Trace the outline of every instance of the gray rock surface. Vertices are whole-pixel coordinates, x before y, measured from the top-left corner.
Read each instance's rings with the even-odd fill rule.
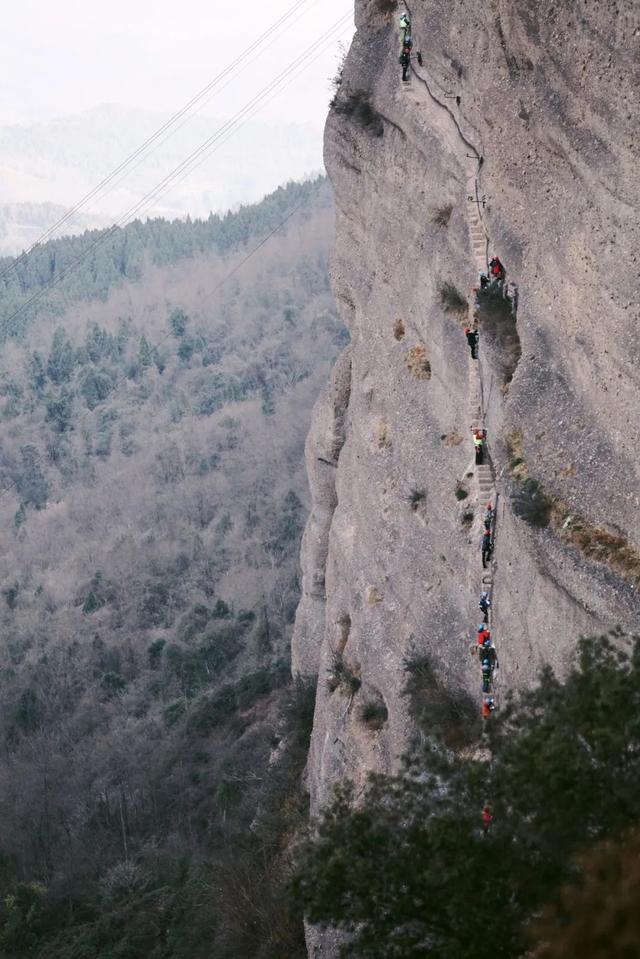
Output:
[[[463,685],[480,698],[478,664],[468,653],[479,613],[481,488],[474,470],[469,417],[479,385],[458,317],[444,311],[439,291],[445,281],[469,297],[482,256],[480,230],[487,231],[489,253],[498,253],[519,290],[518,331],[523,352],[508,390],[502,389],[497,356],[481,342],[482,403],[498,497],[493,630],[500,657],[498,695],[532,681],[544,661],[564,669],[579,634],[638,623],[635,585],[578,551],[550,529],[535,530],[513,514],[504,441],[510,430],[521,429],[529,473],[594,525],[622,535],[639,550],[638,289],[638,75],[640,24],[636,3],[451,0],[445,9],[431,1],[412,4],[414,49],[422,48],[424,68],[414,62],[410,84],[400,83],[398,15],[377,0],[356,2],[357,30],[325,136],[325,161],[335,189],[338,221],[333,274],[334,292],[352,336],[349,361],[342,357],[330,389],[319,402],[306,454],[314,506],[303,544],[304,592],[294,635],[294,670],[318,676],[317,708],[308,771],[314,813],[319,810],[336,782],[348,776],[362,787],[370,770],[392,771],[413,733],[404,692],[406,656],[427,653],[452,685]],[[377,733],[361,721],[361,706],[383,700],[389,719]],[[362,685],[356,692],[326,682],[337,656]],[[309,931],[310,956],[336,956],[335,936]],[[433,223],[434,212],[449,203],[454,207],[447,228]],[[471,496],[461,504],[454,496],[458,480],[467,482]],[[469,508],[476,514],[470,530],[460,520]],[[488,202],[475,213],[475,191]],[[424,493],[414,510],[409,497]]]

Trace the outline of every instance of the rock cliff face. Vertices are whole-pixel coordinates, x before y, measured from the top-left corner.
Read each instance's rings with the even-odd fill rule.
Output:
[[[422,51],[423,67],[414,59],[409,84],[400,82],[398,7],[384,0],[356,2],[356,34],[326,130],[326,163],[335,189],[338,223],[333,289],[353,338],[317,408],[306,451],[314,505],[303,546],[304,587],[294,635],[294,671],[318,676],[318,701],[308,770],[314,812],[337,781],[346,776],[363,785],[369,770],[391,770],[413,734],[405,688],[407,658],[427,654],[444,682],[480,697],[478,663],[470,655],[482,578],[480,546],[483,497],[498,494],[492,628],[500,656],[498,694],[531,681],[544,661],[562,670],[579,635],[637,622],[640,480],[638,289],[638,73],[640,30],[637,4],[623,2],[523,0],[416,2],[412,6],[414,52]],[[480,361],[471,360],[462,329],[465,315],[450,288],[469,298],[488,254],[498,253],[518,291],[517,322],[480,314]],[[535,528],[518,516],[513,503],[533,479],[545,490],[551,522]],[[484,478],[474,469],[470,427],[481,422],[488,430],[491,469]],[[334,955],[328,938],[311,936],[310,955]],[[388,717],[379,730],[362,721],[365,705]]]

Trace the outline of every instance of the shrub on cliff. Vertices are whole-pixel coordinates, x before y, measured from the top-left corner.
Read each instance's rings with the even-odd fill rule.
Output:
[[[368,132],[377,137],[383,136],[384,128],[381,115],[374,107],[371,102],[371,95],[368,91],[358,90],[342,97],[336,98],[334,104],[335,112],[350,119]]]
[[[454,285],[448,282],[443,282],[440,287],[440,299],[445,312],[463,316],[465,316],[468,310],[468,302],[457,289]]]
[[[548,667],[540,675],[538,685],[509,704],[486,728],[493,761],[487,763],[480,754],[466,756],[442,750],[431,737],[397,777],[373,776],[363,797],[343,784],[301,850],[292,889],[311,922],[332,924],[351,934],[342,955],[382,959],[427,954],[434,959],[515,959],[530,950],[529,925],[546,904],[554,901],[563,885],[581,875],[580,857],[593,845],[639,822],[637,799],[640,784],[640,636],[629,639],[617,633],[579,641],[577,663],[562,684]],[[483,836],[480,813],[488,800],[495,818],[490,832]]]

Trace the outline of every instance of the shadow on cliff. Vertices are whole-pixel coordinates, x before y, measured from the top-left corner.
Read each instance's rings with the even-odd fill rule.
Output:
[[[520,338],[517,330],[515,301],[504,298],[502,291],[487,291],[478,295],[476,314],[481,332],[496,360],[505,387],[512,381],[522,353]]]

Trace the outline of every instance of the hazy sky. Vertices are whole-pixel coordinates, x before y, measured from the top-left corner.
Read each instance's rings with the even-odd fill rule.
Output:
[[[4,4],[0,37],[0,124],[48,119],[87,109],[101,103],[117,103],[166,111],[180,107],[294,4],[295,0],[247,0],[242,4],[223,3],[216,0],[22,0]],[[352,12],[353,0],[307,0],[290,18],[291,26],[263,55],[251,59],[242,75],[205,108],[205,114],[231,115],[344,14]],[[301,119],[321,124],[326,113],[330,77],[335,73],[339,40],[347,44],[353,31],[352,17],[321,57],[259,115],[262,120]]]

